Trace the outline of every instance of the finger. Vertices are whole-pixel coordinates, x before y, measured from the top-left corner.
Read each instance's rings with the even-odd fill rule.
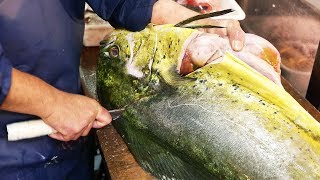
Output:
[[[80,131],[72,136],[72,140],[76,140],[81,136],[83,136],[81,135],[85,132],[83,131],[86,131],[89,125],[85,127]]]
[[[73,136],[71,140],[76,140],[81,136],[82,132],[80,133],[76,134],[78,135]]]
[[[75,140],[79,138],[81,136],[82,132],[81,130],[79,133],[71,135],[63,135],[63,134],[59,132],[55,133],[49,135],[50,137],[61,141],[66,141]]]
[[[242,30],[238,21],[231,21],[227,27],[227,31],[229,39],[232,49],[236,51],[240,51],[244,46],[245,36],[245,32]]]
[[[93,127],[96,128],[101,128],[105,126],[111,122],[112,118],[110,114],[106,109],[101,106],[100,107],[100,108],[97,115],[96,119],[93,123]]]
[[[209,28],[205,31],[212,34],[218,34],[218,35],[223,37],[227,35],[227,31],[226,28]]]
[[[62,141],[68,141],[70,140],[66,140],[62,134],[60,133],[51,133],[53,134],[49,134],[48,136],[54,139],[55,139]]]
[[[82,136],[87,136],[89,133],[93,125],[93,122],[91,122],[88,126],[84,128],[84,130],[81,135]]]
[[[222,37],[227,35],[227,32],[226,28],[208,28],[204,31],[206,32],[214,34],[218,34],[219,36],[223,36]],[[218,26],[227,27],[228,21],[224,20],[218,20],[220,21],[209,19],[203,24],[217,25],[215,26]]]

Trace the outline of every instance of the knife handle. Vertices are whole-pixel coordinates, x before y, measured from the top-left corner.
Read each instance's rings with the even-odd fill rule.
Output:
[[[33,138],[47,135],[57,132],[53,128],[46,124],[45,124],[43,120],[39,119],[37,120],[32,120],[20,122],[12,123],[7,125],[8,139],[8,141],[15,141],[19,140]]]

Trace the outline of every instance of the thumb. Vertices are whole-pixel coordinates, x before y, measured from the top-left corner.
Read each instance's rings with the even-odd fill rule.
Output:
[[[227,31],[232,49],[236,51],[240,51],[244,46],[245,38],[245,32],[242,30],[238,21],[231,21],[227,27]]]
[[[112,118],[110,114],[106,109],[101,106],[100,105],[99,110],[97,114],[96,119],[93,123],[93,128],[101,128],[105,126],[111,122],[112,120]]]

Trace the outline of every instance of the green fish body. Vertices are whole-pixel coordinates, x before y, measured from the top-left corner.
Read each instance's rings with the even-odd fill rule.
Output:
[[[150,25],[141,32],[131,32],[124,30],[116,30],[101,43],[97,74],[98,96],[101,103],[108,109],[125,108],[122,118],[112,123],[125,140],[140,165],[159,179],[320,179],[320,124],[306,111],[281,87],[262,75],[231,53],[225,52],[219,62],[207,64],[183,76],[178,73],[187,45],[202,32],[191,29],[175,27],[168,25],[154,26]]]

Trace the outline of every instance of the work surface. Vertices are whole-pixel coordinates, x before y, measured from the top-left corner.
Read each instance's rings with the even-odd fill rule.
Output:
[[[127,179],[156,179],[142,169],[139,165],[135,160],[121,137],[117,132],[111,124],[101,129],[97,130],[97,134],[100,147],[102,151],[103,157],[107,164],[111,178],[116,180]],[[97,98],[96,91],[96,68],[98,56],[99,47],[95,47],[91,48],[84,48],[82,55],[81,62],[81,66],[80,70],[83,87],[86,95],[93,98]],[[317,120],[320,121],[320,115],[319,111],[312,106],[307,100],[298,94],[286,80],[282,79],[282,83],[285,89]]]

